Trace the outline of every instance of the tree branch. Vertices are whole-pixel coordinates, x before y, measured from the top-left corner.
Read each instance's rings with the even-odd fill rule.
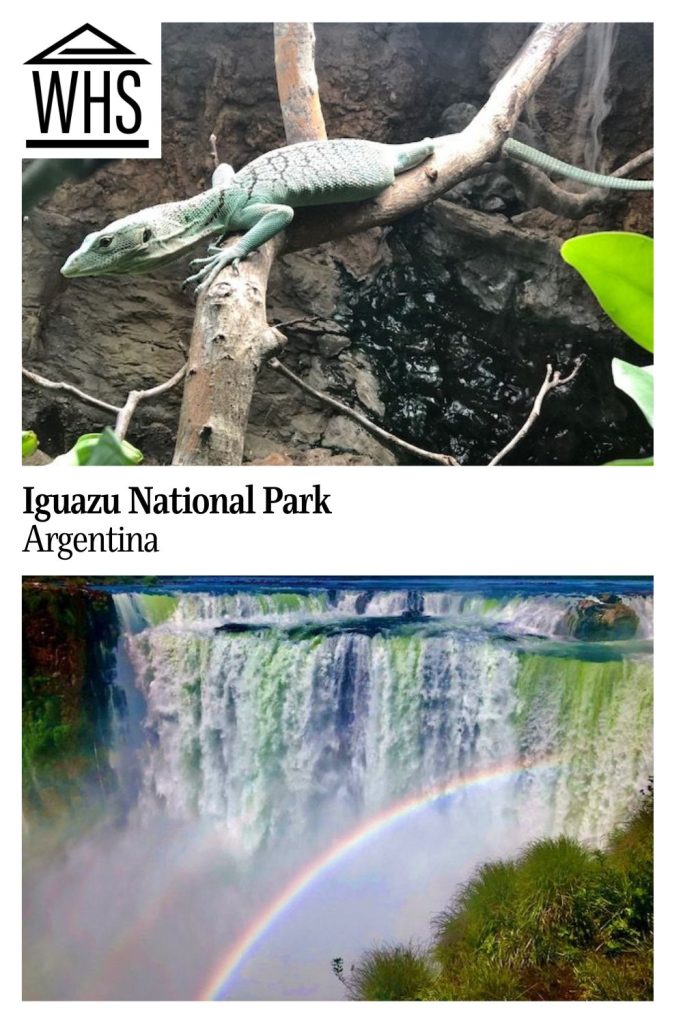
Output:
[[[263,362],[285,343],[285,336],[266,322],[266,289],[276,248],[272,239],[241,263],[238,272],[229,267],[219,275],[206,292],[200,294],[195,315],[173,465],[241,465],[248,418],[257,377]]]
[[[160,384],[145,390],[134,390],[129,393],[123,406],[119,407],[82,391],[69,383],[52,381],[22,367],[22,375],[36,385],[46,390],[56,391],[72,395],[84,403],[117,415],[114,432],[119,439],[124,440],[133,416],[140,402],[156,397],[177,385],[184,377],[187,367],[186,362],[171,378]]]
[[[489,462],[489,466],[497,465],[528,434],[531,428],[540,415],[543,402],[548,392],[557,387],[568,383],[575,378],[583,362],[583,358],[579,357],[572,372],[565,377],[560,376],[559,371],[553,371],[552,364],[547,364],[545,378],[536,397],[530,413],[524,424],[507,445],[496,454]]]
[[[292,144],[315,139],[324,141],[327,136],[319,95],[315,63],[315,35],[312,23],[274,23],[274,42],[275,64],[279,98],[287,143]]]
[[[625,163],[615,170],[611,172],[611,176],[616,177],[625,177],[629,175],[634,171],[653,162],[654,158],[654,149],[650,148]]]
[[[140,402],[154,398],[173,388],[184,378],[187,367],[187,362],[168,380],[151,388],[143,390],[134,390],[129,393],[125,403],[118,413],[114,432],[119,439],[124,439],[133,416]]]
[[[100,409],[116,414],[120,411],[119,407],[90,395],[82,391],[73,385],[65,382],[54,382],[22,367],[22,375],[33,383],[46,390],[57,391],[73,395],[81,401]]]
[[[314,388],[280,362],[277,358],[273,357],[268,362],[268,366],[294,383],[306,393],[358,423],[368,432],[382,441],[407,452],[422,459],[443,465],[459,466],[457,460],[451,456],[425,450],[401,439],[375,424],[361,413],[355,410],[336,399]]]

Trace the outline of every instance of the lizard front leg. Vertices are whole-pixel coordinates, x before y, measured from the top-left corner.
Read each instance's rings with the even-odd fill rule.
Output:
[[[215,253],[207,258],[192,260],[190,267],[201,267],[196,273],[186,279],[183,286],[197,282],[195,294],[208,288],[222,268],[231,263],[236,266],[244,258],[282,230],[291,222],[295,211],[290,207],[283,205],[260,203],[247,204],[231,221],[229,230],[247,229],[246,234],[235,243],[216,252],[214,245],[208,250]]]

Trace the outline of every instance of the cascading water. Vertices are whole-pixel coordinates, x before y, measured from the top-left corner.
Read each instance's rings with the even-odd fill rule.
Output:
[[[505,595],[418,585],[387,590],[348,586],[298,592],[265,590],[114,594],[123,634],[119,650],[119,682],[125,696],[116,702],[112,763],[121,780],[126,823],[71,854],[69,869],[82,887],[95,861],[107,887],[117,892],[116,908],[86,924],[103,936],[87,955],[94,957],[88,984],[35,982],[40,993],[63,996],[190,998],[199,994],[209,969],[300,870],[388,814],[396,821],[356,852],[339,858],[306,892],[231,975],[226,994],[236,998],[342,997],[327,966],[333,955],[353,957],[375,941],[428,937],[428,921],[480,860],[508,855],[535,836],[567,833],[599,844],[636,804],[652,766],[652,598],[649,594],[626,593],[618,603],[636,612],[637,628],[631,641],[581,643],[568,635],[579,595],[528,590]],[[85,905],[75,910],[73,892],[53,881],[46,900],[70,899],[68,914],[83,934]],[[175,966],[171,974],[153,968],[166,955]],[[432,793],[430,805],[420,809],[421,795]]]
[[[555,755],[562,762],[551,782],[552,798],[545,791],[538,796],[556,831],[571,823],[573,833],[594,840],[611,827],[647,778],[650,752],[645,746],[626,774],[617,765],[627,733],[648,733],[647,664],[631,659],[595,663],[575,658],[568,643],[562,659],[521,652],[507,636],[555,636],[576,600],[563,596],[496,598],[456,593],[368,592],[350,590],[339,593],[293,594],[182,595],[168,620],[128,636],[128,651],[146,706],[145,728],[152,739],[144,753],[143,785],[136,811],[141,814],[165,813],[179,820],[206,816],[227,826],[248,853],[284,835],[295,838],[366,816],[406,794],[419,792],[454,776],[505,763],[532,764]],[[641,635],[651,636],[650,601],[636,598]],[[226,625],[258,627],[252,632],[222,632]],[[608,779],[609,799],[601,790]],[[606,803],[615,810],[604,818]],[[375,619],[383,627],[373,635]]]

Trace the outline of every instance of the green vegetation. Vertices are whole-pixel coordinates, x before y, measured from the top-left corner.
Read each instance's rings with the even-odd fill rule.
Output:
[[[363,1000],[403,1001],[420,998],[420,993],[427,989],[433,981],[433,972],[425,952],[412,944],[378,947],[365,954],[348,979],[343,976],[343,964],[339,958],[333,962],[333,970],[343,981],[352,999]]]
[[[38,449],[38,438],[34,431],[22,431],[22,458],[25,458],[33,454]]]
[[[73,466],[94,465],[137,465],[143,461],[143,454],[129,442],[119,439],[110,428],[105,428],[104,432],[81,435],[70,450],[52,460],[52,464]],[[30,456],[38,449],[39,441],[34,431],[22,431],[22,459]]]
[[[127,441],[119,439],[110,428],[106,428],[104,432],[81,435],[72,449],[54,459],[52,464],[77,466],[90,465],[136,465],[143,461],[143,456],[141,452]]]
[[[612,370],[614,383],[636,403],[652,428],[653,425],[654,403],[654,392],[653,367],[639,367],[615,357],[612,361]]]
[[[63,720],[59,698],[35,692],[33,696],[24,700],[22,728],[22,751],[25,765],[32,765],[39,760],[43,765],[58,761],[80,751],[79,730],[75,724]],[[29,681],[31,688],[39,689],[42,684],[51,682],[40,677],[32,677]]]
[[[514,860],[484,864],[454,897],[450,905],[434,919],[434,941],[430,950],[409,946],[383,946],[366,952],[347,977],[340,959],[333,961],[333,969],[353,1000],[652,1000],[653,912],[653,794],[650,786],[637,813],[611,836],[605,851],[591,849],[567,837],[534,841]]]
[[[650,237],[636,233],[614,231],[610,232],[599,232],[578,236],[565,241],[561,248],[561,254],[564,260],[581,274],[605,312],[620,329],[649,352],[653,352],[654,343],[653,328],[654,318],[653,285],[654,243]]]
[[[634,341],[650,353],[654,352],[654,244],[652,239],[641,234],[625,232],[599,232],[568,239],[561,248],[561,256],[580,273],[609,317]],[[641,367],[616,358],[612,362],[613,383],[635,401],[652,428],[653,424],[653,366]],[[608,465],[653,465],[652,457],[642,459],[622,459],[613,461]]]

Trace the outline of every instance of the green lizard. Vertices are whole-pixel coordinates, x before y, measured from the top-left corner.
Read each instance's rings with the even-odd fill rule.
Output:
[[[427,138],[415,143],[392,145],[349,139],[303,142],[271,151],[253,161],[236,173],[224,163],[215,170],[211,189],[189,199],[150,207],[120,219],[86,236],[79,249],[69,256],[60,271],[66,278],[110,274],[142,273],[177,259],[204,239],[218,236],[206,258],[193,260],[190,265],[196,271],[184,282],[197,284],[196,292],[206,289],[225,265],[235,265],[291,223],[295,208],[360,201],[377,196],[393,183],[395,176],[425,161],[447,137],[437,141]],[[582,171],[510,139],[503,144],[503,152],[596,187],[652,189],[652,182],[627,180]],[[222,249],[219,244],[231,233],[246,231],[239,240]]]

